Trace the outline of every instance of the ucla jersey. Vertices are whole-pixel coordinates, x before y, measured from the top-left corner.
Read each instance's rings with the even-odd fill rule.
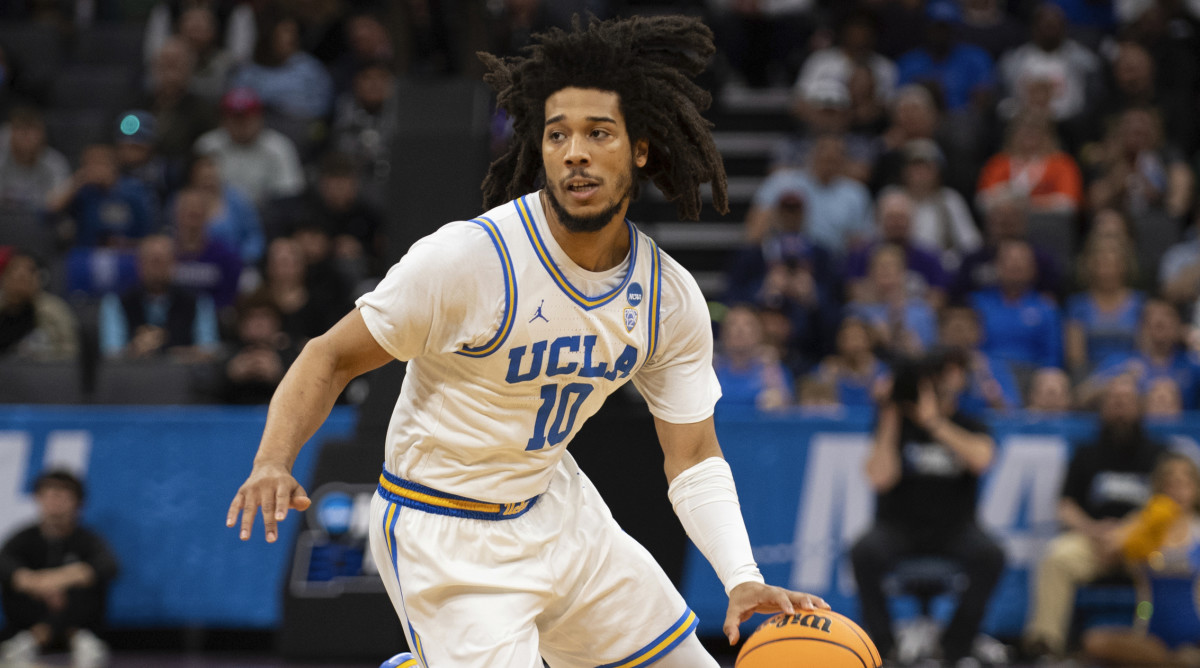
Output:
[[[626,221],[630,253],[623,264],[607,276],[586,273],[567,259],[551,236],[536,192],[465,222],[453,223],[416,245],[377,288],[359,301],[360,312],[375,338],[396,357],[410,360],[399,400],[390,423],[385,467],[391,475],[446,493],[494,503],[514,503],[543,493],[570,440],[612,392],[643,374],[649,381],[638,384],[655,414],[673,421],[692,421],[709,416],[719,392],[711,366],[711,336],[702,297],[690,276],[660,250],[653,240]],[[670,345],[664,339],[664,314],[673,318],[672,329],[689,333]],[[443,255],[440,278],[431,278],[439,253]]]

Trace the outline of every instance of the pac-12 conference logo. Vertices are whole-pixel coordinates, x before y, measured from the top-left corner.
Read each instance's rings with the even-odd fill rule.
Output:
[[[628,302],[631,306],[636,307],[640,304],[643,299],[643,289],[639,282],[634,282],[627,288],[627,298]]]

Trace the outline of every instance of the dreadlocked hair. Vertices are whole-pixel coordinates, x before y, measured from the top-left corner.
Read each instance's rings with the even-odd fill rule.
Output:
[[[525,48],[523,56],[502,59],[487,53],[478,54],[488,70],[483,79],[497,92],[497,104],[513,120],[514,140],[491,165],[482,186],[485,207],[491,208],[536,189],[543,170],[541,147],[547,97],[568,86],[616,92],[630,138],[648,140],[649,148],[646,165],[639,170],[639,177],[650,179],[672,203],[682,219],[697,220],[702,206],[700,184],[711,181],[714,209],[723,214],[729,212],[725,167],[711,135],[712,124],[700,115],[713,102],[710,94],[691,80],[703,71],[714,50],[712,31],[695,17],[661,16],[602,21],[592,17],[585,29],[576,16],[570,31],[556,28],[534,37],[535,43]]]

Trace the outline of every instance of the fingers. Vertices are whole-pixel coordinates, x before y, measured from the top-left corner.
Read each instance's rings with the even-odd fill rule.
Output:
[[[238,514],[241,509],[244,498],[244,495],[240,490],[233,499],[227,514],[226,525],[232,528],[236,522]]]
[[[792,602],[789,597],[789,592],[781,589],[775,593],[775,598],[781,612],[791,615],[795,614],[795,609]]]
[[[740,639],[740,635],[739,624],[740,626],[739,613],[731,608],[727,614],[725,622],[723,626],[723,630],[729,642],[730,646],[736,645]]]
[[[788,596],[792,604],[804,610],[827,610],[831,609],[828,603],[820,597],[810,594],[799,592],[793,592],[789,591]]]
[[[305,511],[310,507],[311,501],[302,487],[297,486],[290,499],[290,507],[298,511]]]
[[[242,517],[240,535],[240,540],[247,541],[250,537],[255,514],[259,504],[251,495],[245,495],[242,505]]]
[[[264,526],[265,538],[268,543],[274,542],[277,536],[276,523],[276,495],[267,494],[265,497],[261,508]]]

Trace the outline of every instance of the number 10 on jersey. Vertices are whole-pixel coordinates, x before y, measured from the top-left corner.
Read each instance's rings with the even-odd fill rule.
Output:
[[[549,384],[543,385],[540,389],[541,404],[536,417],[532,436],[528,441],[525,449],[529,451],[542,449],[548,443],[552,447],[562,443],[572,431],[580,408],[593,389],[593,385],[582,383],[571,383],[565,385]],[[554,415],[553,423],[547,429],[552,412]]]

